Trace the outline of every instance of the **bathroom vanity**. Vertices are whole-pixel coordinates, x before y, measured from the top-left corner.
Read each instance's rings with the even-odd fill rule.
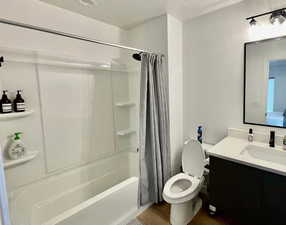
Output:
[[[283,137],[279,136],[275,137],[274,130],[272,130],[271,143],[269,133],[265,134],[254,132],[254,142],[252,142],[253,138],[252,129],[250,129],[249,136],[247,132],[235,129],[229,129],[229,135],[208,152],[210,156],[210,213],[214,214],[221,211],[233,216],[243,225],[286,225],[286,152],[281,147]],[[282,68],[286,68],[286,55],[285,51],[286,37],[263,40],[245,43],[244,60],[244,91],[243,114],[243,123],[250,125],[258,125],[272,127],[286,128],[286,97],[285,92],[286,84],[285,73]],[[274,147],[275,143],[275,138],[279,147],[270,148],[269,143]],[[286,136],[284,143],[286,148]]]
[[[221,212],[231,215],[244,225],[270,225],[285,225],[286,221],[285,217],[286,213],[286,153],[280,147],[274,148],[269,148],[267,143],[259,142],[250,143],[244,138],[240,138],[228,136],[209,151],[210,157],[210,209],[212,213]]]

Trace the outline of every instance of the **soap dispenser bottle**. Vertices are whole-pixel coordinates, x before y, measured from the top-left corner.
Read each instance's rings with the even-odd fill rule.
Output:
[[[248,139],[249,142],[253,142],[253,137],[254,139],[253,133],[253,129],[250,128],[249,130]]]
[[[20,158],[24,156],[25,154],[25,147],[22,141],[20,135],[23,133],[19,132],[16,132],[14,135],[13,139],[11,143],[8,148],[8,152],[7,150],[8,155],[11,160],[15,160]]]
[[[203,130],[202,126],[199,126],[197,130],[197,139],[201,144],[203,140]]]
[[[12,103],[10,99],[8,98],[7,93],[9,91],[5,90],[4,89],[1,100],[0,101],[0,112],[3,113],[11,113],[12,111]]]
[[[17,90],[16,98],[15,98],[13,102],[14,110],[16,112],[24,112],[26,108],[24,99],[23,99],[21,95],[22,91],[21,90]]]

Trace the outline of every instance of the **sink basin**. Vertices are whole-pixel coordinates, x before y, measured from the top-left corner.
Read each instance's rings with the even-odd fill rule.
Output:
[[[253,159],[263,160],[264,161],[279,164],[285,166],[286,166],[286,152],[279,150],[267,147],[265,147],[254,145],[249,145],[243,149],[240,154],[241,155],[249,157]]]

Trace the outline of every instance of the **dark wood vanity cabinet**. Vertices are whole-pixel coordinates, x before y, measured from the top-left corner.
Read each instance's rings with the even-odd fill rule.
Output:
[[[263,206],[265,221],[268,221],[268,224],[286,225],[286,217],[285,219],[286,213],[286,177],[279,175],[271,173],[265,172],[264,178],[263,189],[264,189],[263,196]]]
[[[258,169],[211,156],[210,159],[210,204],[216,207],[217,211],[230,215],[238,220],[243,225],[286,225],[286,177],[261,170]]]

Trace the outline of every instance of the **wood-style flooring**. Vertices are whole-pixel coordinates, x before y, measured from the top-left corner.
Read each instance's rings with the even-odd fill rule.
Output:
[[[164,204],[154,205],[147,209],[136,218],[144,225],[170,225],[169,221],[170,209],[170,205],[166,203],[162,203]],[[192,221],[187,225],[240,225],[237,223],[228,218],[225,218],[221,216],[215,216],[213,217],[209,216],[207,211],[203,208],[202,208]]]

